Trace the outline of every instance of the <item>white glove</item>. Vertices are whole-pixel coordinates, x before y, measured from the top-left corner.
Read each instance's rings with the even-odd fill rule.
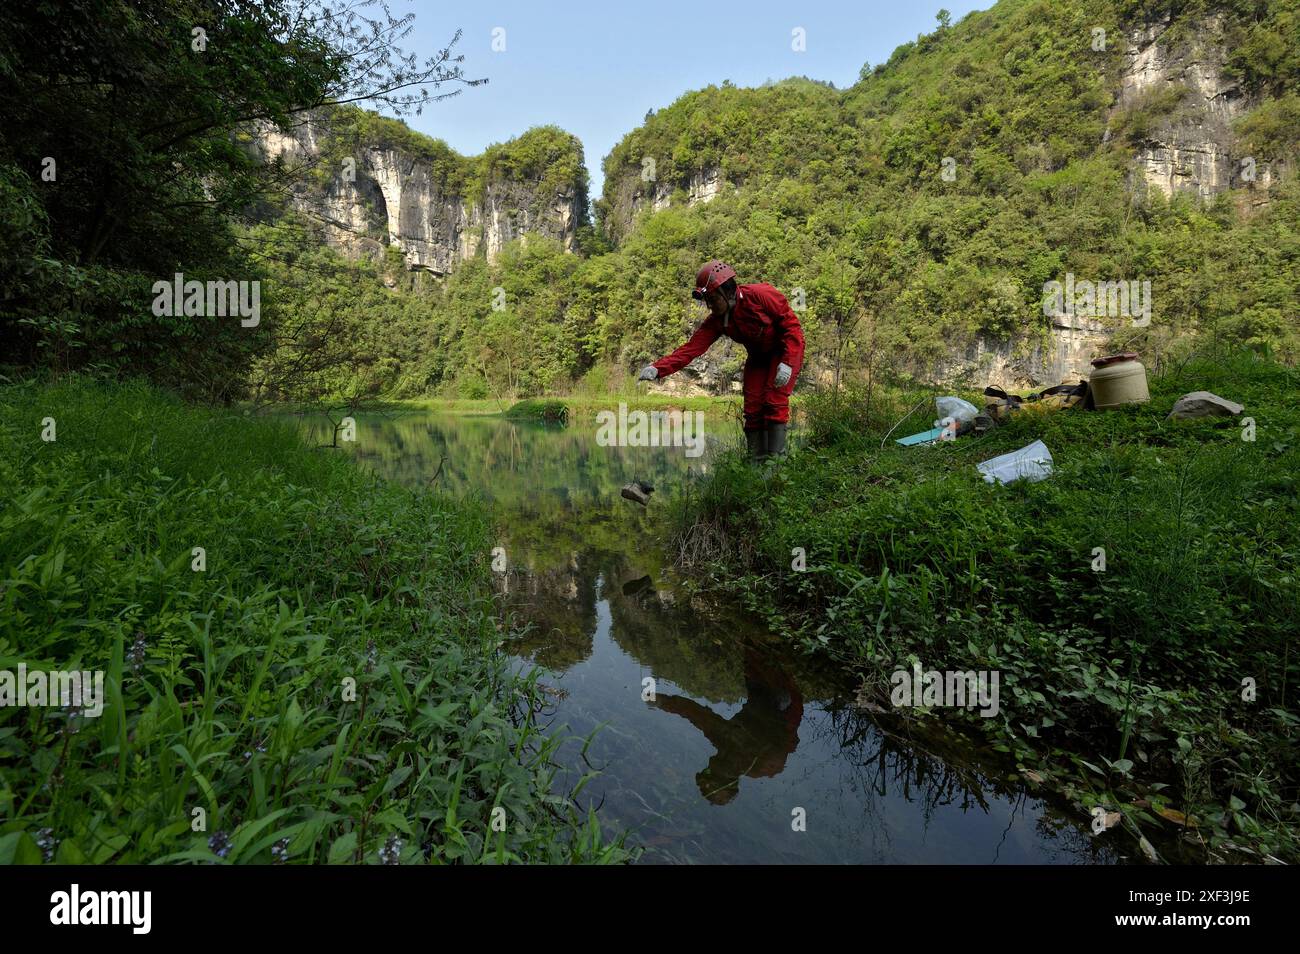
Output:
[[[641,370],[638,377],[638,380],[655,380],[658,376],[658,370],[652,365],[648,365]]]
[[[785,363],[779,363],[774,380],[775,386],[779,388],[785,386],[789,381],[791,377],[793,368]]]

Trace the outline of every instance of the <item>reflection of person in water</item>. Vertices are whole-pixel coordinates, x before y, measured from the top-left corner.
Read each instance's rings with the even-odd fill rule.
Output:
[[[680,696],[660,695],[652,705],[683,717],[702,732],[717,751],[696,778],[701,793],[714,804],[727,804],[737,795],[740,777],[775,777],[783,770],[788,756],[795,751],[803,707],[801,695],[795,682],[782,671],[765,663],[756,651],[747,647],[744,659],[744,677],[748,696],[740,711],[727,720],[706,706]]]

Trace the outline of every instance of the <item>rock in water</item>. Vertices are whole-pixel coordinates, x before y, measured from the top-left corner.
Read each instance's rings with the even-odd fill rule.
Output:
[[[651,575],[647,574],[642,577],[625,582],[622,587],[622,591],[625,596],[636,596],[653,587],[653,579]]]
[[[649,496],[639,481],[634,481],[624,486],[621,490],[621,496],[645,506],[648,502]]]
[[[1243,405],[1228,400],[1207,391],[1190,392],[1177,400],[1169,416],[1170,419],[1195,419],[1214,416],[1237,416],[1244,410]]]

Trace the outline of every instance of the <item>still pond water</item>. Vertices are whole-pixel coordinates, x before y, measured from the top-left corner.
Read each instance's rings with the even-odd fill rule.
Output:
[[[594,418],[560,428],[484,416],[421,412],[357,417],[356,442],[343,445],[369,468],[392,480],[425,487],[442,466],[437,486],[455,495],[478,495],[492,504],[508,566],[497,582],[525,635],[508,647],[520,668],[542,667],[553,704],[545,714],[552,729],[575,736],[559,749],[560,783],[570,786],[593,768],[600,771],[579,793],[580,804],[596,806],[605,827],[628,830],[630,843],[644,847],[643,863],[1110,863],[1120,859],[1090,836],[1086,818],[1075,818],[1027,793],[1003,760],[947,739],[916,736],[855,706],[853,684],[784,647],[742,612],[684,593],[654,542],[656,499],[645,509],[620,497],[620,487],[635,477],[657,486],[660,498],[707,473],[716,440],[702,456],[688,457],[684,448],[599,447]],[[330,432],[324,420],[304,419],[317,441]],[[655,679],[655,702],[642,701],[644,678]],[[796,809],[803,809],[807,830],[793,831]]]

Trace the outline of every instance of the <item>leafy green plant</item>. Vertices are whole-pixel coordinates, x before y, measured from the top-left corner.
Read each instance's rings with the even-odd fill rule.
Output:
[[[1296,371],[1249,353],[1227,353],[1187,361],[1151,381],[1152,403],[1104,413],[1026,409],[987,435],[929,447],[899,447],[881,439],[894,412],[875,420],[859,404],[810,401],[812,442],[768,474],[730,458],[674,505],[671,538],[679,559],[711,572],[711,585],[737,592],[791,639],[861,674],[867,691],[888,699],[887,673],[916,659],[937,669],[996,669],[1002,674],[1002,707],[994,719],[950,709],[941,713],[1085,806],[1123,804],[1135,830],[1176,836],[1171,819],[1217,857],[1236,851],[1294,859],[1300,850],[1294,692],[1297,677],[1295,608],[1300,602],[1296,435],[1300,435]],[[974,464],[1041,438],[1054,454],[1054,474],[1039,483],[992,486],[982,482]],[[1239,422],[1222,418],[1188,422],[1166,420],[1175,398],[1198,388],[1234,397],[1262,429],[1249,442]],[[795,547],[807,554],[803,572],[790,569]],[[916,395],[897,392],[888,402],[906,409]]]
[[[55,387],[20,381],[0,389],[0,611],[0,670],[30,665],[105,671],[106,700],[99,719],[41,707],[0,710],[0,861],[272,863],[620,861],[630,855],[554,785],[551,757],[561,738],[542,734],[532,717],[542,701],[535,679],[511,670],[487,578],[489,546],[487,515],[474,507],[383,483],[333,454],[308,449],[291,425],[186,407],[163,393],[142,385],[104,386],[70,377]],[[57,419],[57,441],[43,444],[37,424],[46,415]]]

